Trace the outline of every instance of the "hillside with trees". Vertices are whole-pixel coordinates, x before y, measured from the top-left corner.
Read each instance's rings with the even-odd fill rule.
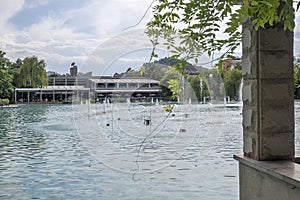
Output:
[[[215,99],[220,100],[228,96],[233,100],[239,100],[239,91],[242,77],[241,66],[237,65],[227,69],[219,68],[218,65],[211,69],[193,65],[185,61],[174,58],[163,58],[153,62],[144,64],[137,70],[129,68],[123,73],[119,74],[115,74],[115,78],[137,77],[154,79],[160,81],[162,92],[162,97],[166,100],[178,100],[172,93],[172,88],[175,89],[177,84],[189,86],[193,92],[193,94],[197,98],[192,101],[203,101],[204,98],[209,99]],[[180,93],[182,89],[179,86],[176,91]]]
[[[182,83],[183,80],[191,87],[196,97],[195,101],[203,101],[203,98],[212,99],[217,98],[221,99],[229,96],[231,100],[239,100],[239,92],[242,78],[241,65],[239,64],[226,68],[222,68],[222,62],[217,63],[214,68],[209,69],[193,65],[187,62],[174,58],[165,58],[144,64],[137,70],[129,68],[123,73],[117,73],[113,76],[116,78],[130,78],[134,77],[139,78],[149,78],[160,81],[162,92],[162,96],[167,100],[177,100],[172,97],[172,88],[175,88],[176,83]],[[45,68],[46,64],[44,60],[41,60],[36,56],[27,57],[23,59],[20,58],[13,62],[6,58],[6,53],[0,50],[0,99],[7,99],[13,102],[13,96],[14,88],[20,88],[24,87],[31,88],[48,86],[48,82]],[[295,58],[294,71],[295,98],[300,98],[299,86],[300,81],[300,58],[299,56]]]

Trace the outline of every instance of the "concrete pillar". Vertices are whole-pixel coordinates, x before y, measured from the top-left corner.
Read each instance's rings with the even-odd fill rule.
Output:
[[[293,85],[293,33],[289,31],[284,31],[281,22],[273,27],[267,27],[264,29],[255,30],[250,20],[244,22],[243,27],[243,62],[242,60],[244,82],[243,87],[243,128],[244,150],[244,155],[257,160],[272,160],[285,159],[290,160],[294,159],[294,114]]]
[[[31,102],[30,101],[30,93],[28,89],[27,94],[27,103]]]

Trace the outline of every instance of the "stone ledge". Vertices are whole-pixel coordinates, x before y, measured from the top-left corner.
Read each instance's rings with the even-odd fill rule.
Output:
[[[300,164],[298,164],[294,162],[284,160],[276,161],[258,161],[247,157],[242,155],[233,155],[234,159],[240,162],[240,163],[253,168],[259,171],[274,177],[280,180],[290,184],[298,188],[300,188]],[[298,152],[296,155],[297,156],[296,161],[300,161],[299,157],[297,155],[300,155]]]
[[[295,152],[295,162],[299,164],[300,164],[300,152]]]

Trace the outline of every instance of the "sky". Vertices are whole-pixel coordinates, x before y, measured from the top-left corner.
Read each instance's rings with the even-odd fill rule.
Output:
[[[149,61],[149,53],[151,50],[151,44],[143,33],[146,24],[151,18],[151,10],[143,17],[152,0],[45,0],[0,0],[0,11],[1,15],[0,22],[0,50],[7,52],[6,56],[13,61],[19,58],[23,58],[34,55],[41,59],[45,60],[47,64],[46,70],[62,73],[68,73],[71,63],[75,62],[81,72],[86,72],[93,71],[93,75],[111,75],[116,71],[123,71],[130,67],[136,66]],[[300,17],[298,12],[296,20],[295,39],[295,54],[300,54]],[[161,53],[162,57],[170,54],[161,46]],[[203,56],[199,62],[207,62],[210,58]],[[132,28],[128,28],[138,23],[142,19],[140,24]]]
[[[19,58],[35,55],[39,58],[45,60],[47,64],[46,70],[56,71],[60,73],[65,73],[69,71],[70,64],[74,62],[80,67],[100,45],[123,33],[125,28],[129,27],[138,23],[153,0],[54,0],[0,0],[0,13],[2,14],[0,20],[0,49],[6,52],[7,57],[14,61]],[[151,11],[144,19],[135,29],[139,29],[144,28],[146,23],[151,19]],[[81,70],[87,71],[85,68]]]

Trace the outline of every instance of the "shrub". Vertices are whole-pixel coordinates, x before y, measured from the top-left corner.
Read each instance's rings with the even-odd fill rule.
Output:
[[[1,99],[3,105],[8,105],[10,101],[8,100],[10,99],[4,98],[6,99]]]

